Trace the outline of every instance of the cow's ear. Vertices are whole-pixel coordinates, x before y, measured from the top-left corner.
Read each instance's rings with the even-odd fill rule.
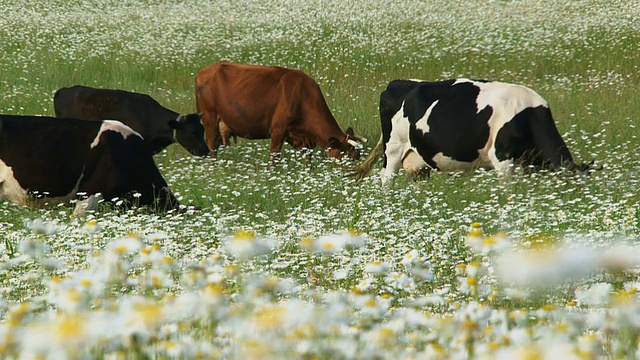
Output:
[[[355,135],[355,133],[352,127],[349,127],[345,132],[345,133],[347,136],[347,140],[354,140],[356,141],[364,144],[365,143],[369,140],[368,139],[361,136]]]
[[[333,137],[330,137],[328,143],[328,147],[336,149],[339,149],[340,147],[340,142],[337,138]]]

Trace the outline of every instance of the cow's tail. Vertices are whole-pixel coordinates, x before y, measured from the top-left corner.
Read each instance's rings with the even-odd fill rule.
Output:
[[[381,155],[383,151],[383,140],[382,135],[379,141],[362,163],[355,168],[353,172],[353,176],[357,179],[361,179],[368,174]]]

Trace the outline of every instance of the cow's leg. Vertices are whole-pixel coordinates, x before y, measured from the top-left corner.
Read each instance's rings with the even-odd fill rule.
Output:
[[[27,191],[21,187],[13,175],[13,170],[0,160],[0,201],[6,198],[8,200],[14,203],[24,205],[27,198]]]
[[[218,148],[220,145],[220,131],[219,127],[220,119],[216,111],[207,111],[202,114],[202,122],[205,129],[205,139],[210,151],[212,156],[215,156]]]
[[[235,136],[231,130],[226,124],[225,122],[220,119],[219,120],[219,132],[221,137],[222,145],[226,147],[230,145],[230,140],[232,136],[236,140]]]
[[[286,134],[286,128],[276,128],[271,131],[270,155],[270,160],[275,161],[279,159],[283,144],[285,140]]]
[[[397,173],[401,166],[403,157],[405,150],[405,145],[401,143],[395,143],[391,142],[386,144],[386,147],[384,155],[386,160],[385,165],[381,172],[381,180],[383,185],[387,184],[388,181]]]
[[[141,194],[140,199],[140,205],[152,205],[153,209],[158,212],[165,212],[169,210],[178,209],[180,204],[171,191],[167,183],[160,172],[151,156],[143,156],[129,169],[133,172],[133,178],[141,181],[134,183],[133,188],[138,190]]]
[[[94,194],[83,200],[78,200],[74,209],[73,214],[74,217],[80,217],[84,216],[87,211],[93,211],[97,210],[99,202],[102,198],[100,194]]]

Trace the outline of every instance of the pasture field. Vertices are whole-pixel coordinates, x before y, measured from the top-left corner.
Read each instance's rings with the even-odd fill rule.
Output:
[[[201,68],[220,60],[299,68],[317,80],[339,124],[371,139],[362,151],[366,154],[379,138],[378,97],[390,80],[401,78],[439,79],[462,77],[519,83],[538,91],[549,103],[559,129],[577,161],[595,160],[605,167],[587,177],[564,173],[517,171],[504,179],[489,171],[437,175],[415,184],[401,173],[383,190],[377,175],[381,163],[361,182],[347,176],[352,163],[330,160],[317,149],[308,157],[286,146],[279,164],[268,162],[268,141],[244,141],[219,151],[217,159],[191,157],[175,144],[154,158],[181,203],[201,207],[159,216],[144,209],[107,208],[81,219],[71,217],[72,208],[30,209],[0,202],[0,357],[63,359],[313,358],[328,359],[530,359],[534,358],[623,359],[640,357],[640,193],[640,122],[640,2],[621,0],[532,1],[524,0],[485,1],[257,0],[236,1],[166,0],[16,0],[0,3],[0,113],[53,115],[53,93],[60,87],[78,84],[148,93],[167,107],[183,113],[195,112],[194,77]]]

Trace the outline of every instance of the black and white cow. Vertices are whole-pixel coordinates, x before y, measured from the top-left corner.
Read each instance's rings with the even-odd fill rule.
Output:
[[[586,165],[576,165],[565,143],[559,134],[546,101],[534,91],[524,86],[497,82],[454,79],[438,82],[430,82],[415,80],[395,80],[390,83],[380,97],[380,110],[382,133],[381,139],[369,156],[357,169],[357,175],[362,176],[368,173],[379,156],[384,151],[382,182],[386,183],[402,166],[409,173],[414,175],[432,169],[443,171],[460,171],[478,168],[493,168],[503,172],[511,168],[514,163],[546,168],[562,167],[586,169]]]
[[[117,197],[130,200],[132,204],[151,205],[157,211],[165,211],[178,208],[179,204],[155,164],[151,152],[145,145],[141,136],[130,128],[117,121],[88,121],[64,118],[57,119],[41,116],[0,115],[0,200],[6,199],[18,204],[40,206],[80,198],[74,214],[81,215],[88,203],[95,205],[95,195],[100,193],[103,198],[109,200]]]
[[[120,121],[142,135],[148,147],[156,154],[173,143],[177,142],[193,155],[202,156],[208,155],[209,151],[204,138],[204,127],[198,114],[181,115],[160,105],[157,101],[148,95],[120,90],[102,89],[79,86],[58,89],[54,96],[54,105],[56,116],[63,118],[73,118],[98,121],[107,119]]]

